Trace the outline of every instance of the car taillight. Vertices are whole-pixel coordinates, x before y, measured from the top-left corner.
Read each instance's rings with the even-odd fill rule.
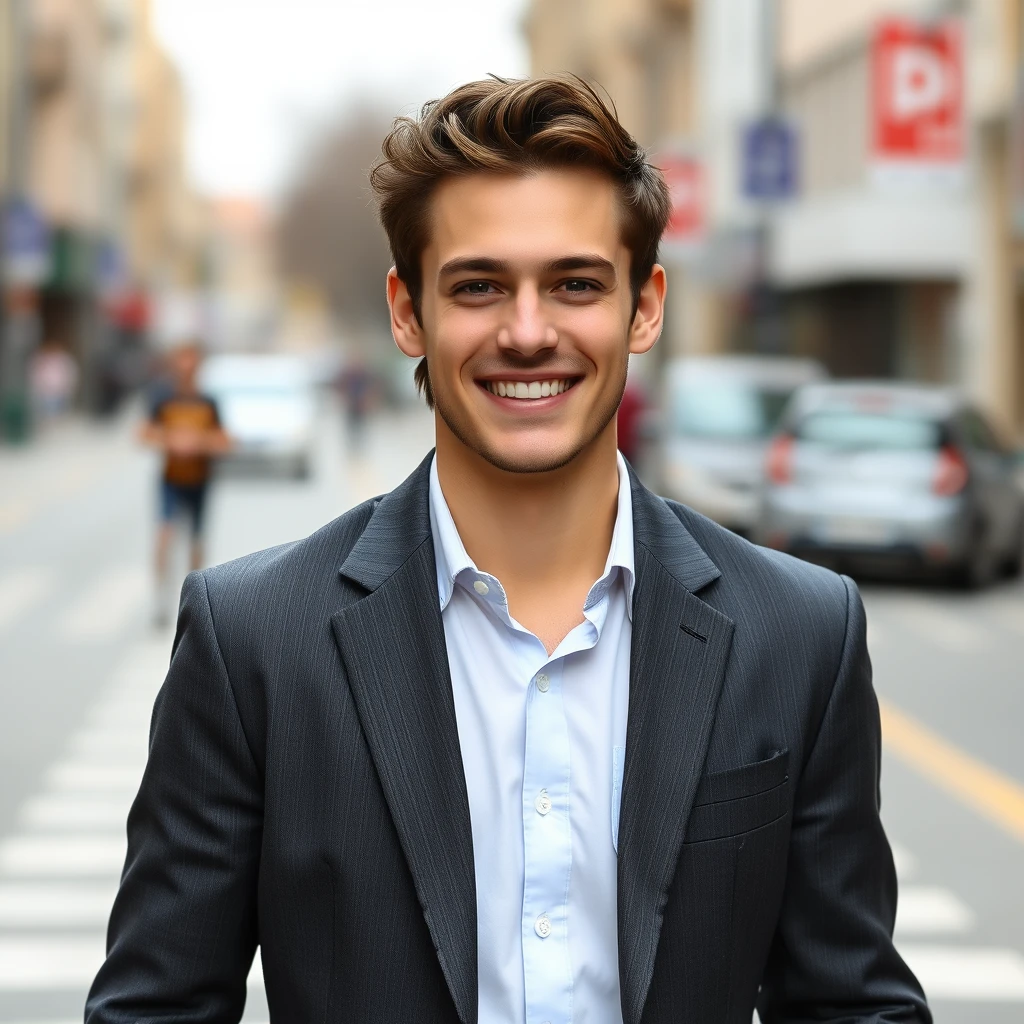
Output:
[[[791,435],[780,435],[773,440],[768,450],[766,464],[767,475],[771,482],[777,484],[785,484],[792,481],[792,463],[794,439]]]
[[[944,446],[939,452],[932,488],[933,492],[940,496],[953,496],[959,493],[966,487],[969,477],[969,468],[963,455],[955,448],[951,446]]]

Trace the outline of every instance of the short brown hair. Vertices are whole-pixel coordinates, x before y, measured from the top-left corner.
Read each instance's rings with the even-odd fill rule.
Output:
[[[605,172],[617,186],[624,212],[623,241],[631,253],[630,282],[635,311],[640,291],[657,260],[659,243],[670,213],[669,191],[659,170],[648,162],[644,151],[618,121],[613,108],[589,84],[574,76],[559,75],[534,79],[512,80],[493,77],[460,86],[441,99],[425,103],[418,118],[398,117],[382,145],[383,157],[370,172],[370,182],[378,198],[380,215],[398,276],[408,288],[417,320],[421,320],[422,280],[421,256],[427,244],[429,202],[437,186],[446,179],[478,172],[525,173],[545,168],[578,166]],[[433,405],[426,359],[416,367],[416,383]]]

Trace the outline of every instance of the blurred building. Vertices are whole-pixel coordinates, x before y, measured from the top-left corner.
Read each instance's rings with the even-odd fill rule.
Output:
[[[16,156],[0,162],[0,195],[8,205],[15,200],[43,225],[46,235],[46,257],[32,283],[38,294],[38,336],[68,349],[82,366],[86,404],[102,405],[117,347],[126,340],[140,346],[147,327],[148,297],[152,292],[196,278],[203,244],[202,209],[187,184],[184,161],[184,103],[178,75],[154,36],[149,0],[4,0],[2,15],[7,19],[0,54],[0,122],[3,150]]]
[[[279,296],[273,244],[275,226],[271,211],[265,203],[250,197],[218,197],[210,202],[207,271],[209,282],[214,285],[211,311],[211,340],[221,348],[267,348],[276,338]]]
[[[527,22],[534,74],[567,69],[606,87],[627,126],[657,155],[685,151],[701,161],[704,185],[701,236],[683,253],[667,248],[675,296],[665,339],[673,351],[755,350],[816,356],[838,376],[898,377],[959,384],[979,399],[1006,429],[1024,432],[1024,293],[1020,286],[1023,252],[1014,235],[1012,170],[1020,123],[1021,0],[780,0],[533,0]],[[965,154],[957,174],[908,177],[880,175],[872,157],[873,49],[880,20],[902,16],[929,32],[954,19],[962,29]],[[745,182],[744,142],[751,125],[768,118],[785,122],[795,139],[796,191],[786,202],[767,204],[750,200]],[[1015,190],[1024,199],[1024,172]]]

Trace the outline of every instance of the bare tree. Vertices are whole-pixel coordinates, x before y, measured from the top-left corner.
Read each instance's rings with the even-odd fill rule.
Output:
[[[276,237],[278,265],[285,279],[313,284],[323,291],[339,319],[358,328],[387,327],[384,285],[390,259],[386,238],[379,224],[367,172],[380,155],[380,145],[390,126],[390,117],[371,110],[362,110],[327,132],[312,149],[284,203]]]

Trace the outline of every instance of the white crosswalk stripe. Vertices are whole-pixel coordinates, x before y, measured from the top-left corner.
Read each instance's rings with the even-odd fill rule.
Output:
[[[140,566],[133,564],[110,568],[79,598],[58,622],[58,634],[64,638],[79,642],[107,640],[117,635],[136,617],[144,601],[149,584],[147,572]]]
[[[1024,1002],[1024,956],[1014,950],[982,948],[962,946],[944,946],[902,943],[899,947],[901,953],[921,983],[931,1001],[997,1002]]]
[[[44,601],[52,591],[55,585],[55,574],[48,567],[29,566],[13,570],[0,577],[0,631],[12,625],[23,615]]]
[[[953,893],[940,887],[912,886],[900,887],[895,930],[897,936],[947,934],[968,931],[974,924],[974,913]]]

